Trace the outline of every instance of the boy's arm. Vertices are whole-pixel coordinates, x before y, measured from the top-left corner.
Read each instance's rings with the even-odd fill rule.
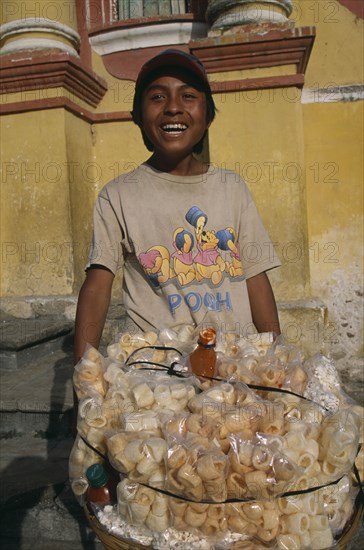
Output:
[[[75,326],[74,353],[74,358],[75,364],[80,360],[84,352],[87,343],[98,349],[101,338],[110,302],[111,292],[114,278],[114,274],[106,268],[101,267],[95,265],[88,269],[85,280],[80,290],[77,307]]]
[[[268,277],[265,272],[263,272],[246,280],[252,316],[253,322],[258,332],[274,332],[277,336],[281,333],[278,315],[277,308],[273,292]]]

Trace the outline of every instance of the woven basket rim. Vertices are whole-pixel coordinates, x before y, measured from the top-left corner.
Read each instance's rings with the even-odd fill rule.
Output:
[[[138,550],[152,549],[152,547],[140,544],[131,540],[126,540],[122,538],[107,532],[94,514],[86,504],[84,508],[86,516],[90,525],[92,529],[95,533],[97,537],[104,545],[107,550],[131,550],[131,548]]]
[[[107,532],[103,527],[93,512],[85,505],[84,507],[85,513],[91,527],[99,539],[104,545],[107,550],[130,550],[131,548],[139,550],[151,549],[154,547],[144,545],[130,540],[126,540]],[[352,514],[339,538],[335,542],[335,546],[336,550],[345,550],[346,546],[352,538],[359,526],[364,515],[364,502],[360,500],[355,503],[354,509]]]

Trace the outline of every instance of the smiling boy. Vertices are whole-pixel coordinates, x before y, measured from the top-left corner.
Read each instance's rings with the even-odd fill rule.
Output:
[[[123,299],[127,314],[135,327],[143,331],[174,327],[186,323],[198,325],[208,311],[216,312],[244,336],[253,324],[260,333],[269,330],[280,333],[276,304],[266,271],[280,264],[245,183],[237,174],[199,161],[195,154],[201,151],[205,135],[215,116],[215,107],[206,73],[198,59],[181,51],[170,49],[154,57],[143,66],[137,79],[133,107],[133,120],[139,126],[146,146],[152,153],[148,160],[130,173],[121,175],[105,186],[99,195],[95,208],[93,241],[85,279],[78,300],[75,335],[75,361],[80,360],[87,342],[98,348],[108,309],[114,277],[118,268],[123,268]],[[231,250],[233,250],[236,269],[231,269]]]

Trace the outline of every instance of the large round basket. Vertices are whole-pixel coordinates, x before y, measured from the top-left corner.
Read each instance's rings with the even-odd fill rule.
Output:
[[[92,512],[85,506],[85,513],[90,525],[97,537],[102,543],[106,550],[126,550],[151,549],[152,547],[139,544],[135,542],[128,542],[105,531],[98,520]],[[363,501],[356,504],[352,517],[347,523],[345,528],[340,537],[336,542],[336,550],[344,550],[361,524],[363,517]]]

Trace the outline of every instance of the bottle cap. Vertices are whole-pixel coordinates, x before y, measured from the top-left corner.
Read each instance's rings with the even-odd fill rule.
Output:
[[[105,469],[102,464],[97,463],[97,464],[90,465],[86,471],[86,476],[91,486],[98,488],[106,484],[108,480],[108,475]]]
[[[211,327],[210,327],[203,330],[199,333],[199,336],[198,343],[203,345],[206,346],[212,346],[216,344],[216,330]]]

